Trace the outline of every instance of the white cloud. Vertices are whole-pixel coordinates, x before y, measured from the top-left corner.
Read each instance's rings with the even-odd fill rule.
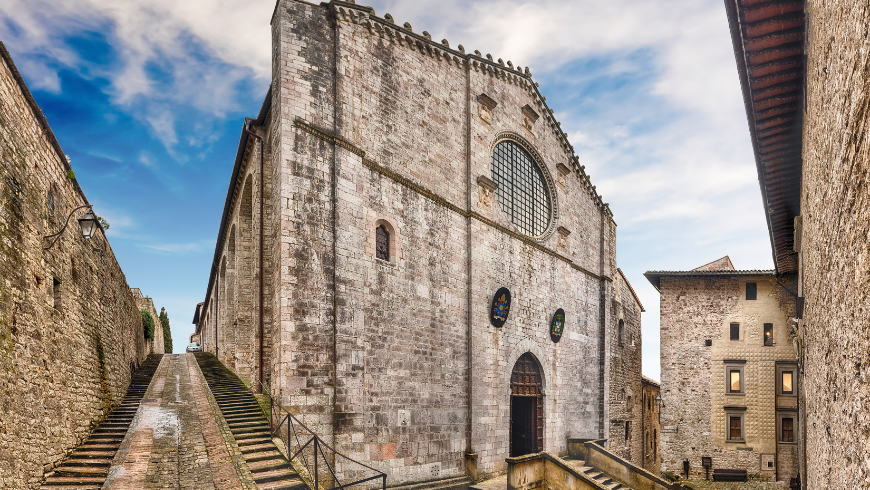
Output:
[[[538,79],[569,88],[600,82],[593,98],[581,92],[559,95],[570,103],[555,110],[599,192],[610,202],[619,226],[619,261],[650,313],[644,314],[645,368],[654,369],[658,320],[657,294],[640,274],[646,269],[691,268],[730,253],[738,267],[770,267],[770,251],[724,7],[718,0],[585,0],[572,2],[508,0],[374,0],[371,4],[381,16],[389,11],[400,25],[409,20],[416,32],[429,31],[435,39],[448,38],[452,46],[463,44],[468,53],[476,49],[530,68]],[[21,65],[31,83],[52,91],[60,88],[51,63],[80,68],[89,64],[58,41],[58,36],[109,25],[124,62],[116,73],[100,74],[111,80],[110,95],[149,123],[155,135],[167,146],[209,144],[209,124],[192,123],[201,139],[178,138],[179,122],[172,117],[176,104],[185,104],[218,118],[232,110],[239,81],[249,76],[266,85],[270,77],[270,21],[274,0],[152,0],[146,3],[123,0],[5,0],[0,14],[22,28],[0,34],[33,57]],[[206,242],[144,246],[163,253],[182,253],[196,250]],[[637,78],[636,93],[623,93],[606,84],[621,77]],[[172,76],[169,84],[145,75],[156,67]],[[598,59],[586,72],[568,68],[575,61]],[[148,159],[157,175],[161,167]],[[541,91],[554,90],[542,81]]]
[[[107,90],[114,102],[127,108],[133,115],[151,125],[155,135],[170,151],[178,142],[175,114],[179,105],[192,107],[213,117],[222,117],[229,111],[238,109],[236,91],[240,80],[253,79],[265,87],[270,79],[270,36],[269,19],[274,3],[270,0],[247,1],[221,0],[151,0],[145,3],[122,0],[6,0],[0,8],[0,35],[16,55],[19,65],[32,87],[57,92],[61,89],[56,73],[58,65],[74,70],[86,77],[103,77],[111,82]],[[101,32],[120,54],[121,63],[110,71],[90,60],[83,59],[64,43],[64,37]]]
[[[149,244],[140,244],[139,246],[144,249],[165,254],[170,254],[174,255],[201,252],[215,248],[215,240],[203,240],[198,241],[185,243],[171,243]]]

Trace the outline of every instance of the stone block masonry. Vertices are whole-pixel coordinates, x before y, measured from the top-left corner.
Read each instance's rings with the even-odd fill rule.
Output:
[[[870,196],[870,144],[868,140],[870,116],[870,9],[866,2],[835,0],[811,0],[806,3],[806,98],[803,115],[803,169],[800,208],[802,227],[797,230],[802,283],[799,292],[806,300],[798,340],[803,349],[805,421],[805,485],[811,489],[853,489],[870,487],[870,375],[870,324],[866,320],[870,307]]]
[[[60,231],[71,211],[88,202],[54,136],[2,43],[0,43],[0,487],[7,489],[37,488],[44,474],[80,443],[126,392],[133,369],[145,358],[146,350],[141,317],[123,273],[101,230],[89,241],[83,240],[77,220],[85,212],[81,209],[50,250],[43,250],[48,243],[42,237]]]
[[[370,8],[338,0],[318,5],[300,1],[281,0],[272,19],[273,81],[258,117],[246,123],[264,142],[264,191],[260,201],[254,184],[254,223],[260,215],[257,204],[265,202],[264,272],[239,265],[239,244],[248,225],[247,182],[258,177],[259,141],[243,132],[222,219],[209,286],[195,321],[203,346],[244,377],[246,346],[233,332],[248,329],[241,287],[264,278],[264,380],[270,393],[338,451],[389,474],[390,484],[427,486],[427,482],[476,478],[505,471],[512,443],[512,371],[522,355],[533,356],[541,383],[535,404],[535,442],[551,453],[565,453],[568,437],[607,438],[610,431],[611,385],[631,383],[633,392],[640,395],[640,308],[626,286],[616,286],[616,226],[608,206],[601,200],[527,70],[469,53],[375,15]],[[549,202],[547,224],[533,237],[509,216],[510,204],[498,195],[493,166],[494,147],[509,143],[526,152],[536,165]],[[498,288],[508,287],[514,295],[509,319],[501,329],[490,324],[489,309]],[[564,332],[556,343],[550,336],[550,322],[559,308],[565,311]],[[624,321],[629,344],[618,348],[615,332],[619,318]]]

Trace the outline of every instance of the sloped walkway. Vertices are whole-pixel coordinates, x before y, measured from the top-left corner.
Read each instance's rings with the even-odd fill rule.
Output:
[[[165,356],[113,461],[103,489],[119,490],[148,489],[195,489],[212,490],[257,488],[236,444],[210,393],[194,358],[189,354],[176,354]]]
[[[95,430],[87,440],[73,451],[67,459],[47,475],[41,487],[44,490],[98,490],[106,479],[112,460],[121,444],[155,372],[161,361],[161,355],[150,355],[132,376],[131,383],[123,400]]]
[[[245,460],[259,489],[264,490],[309,490],[306,485],[287,459],[278,449],[271,438],[269,422],[254,397],[241,380],[210,353],[197,353],[196,358],[214,397]]]

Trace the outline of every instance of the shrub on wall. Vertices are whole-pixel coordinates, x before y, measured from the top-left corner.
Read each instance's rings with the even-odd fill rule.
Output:
[[[154,339],[154,330],[155,326],[154,321],[152,317],[148,311],[143,309],[144,310],[140,310],[141,315],[144,329],[144,334],[146,339]]]

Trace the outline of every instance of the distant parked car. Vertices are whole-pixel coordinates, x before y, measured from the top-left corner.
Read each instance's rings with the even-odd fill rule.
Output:
[[[190,353],[193,352],[202,352],[202,347],[200,344],[196,343],[191,343],[186,347],[186,352]]]

